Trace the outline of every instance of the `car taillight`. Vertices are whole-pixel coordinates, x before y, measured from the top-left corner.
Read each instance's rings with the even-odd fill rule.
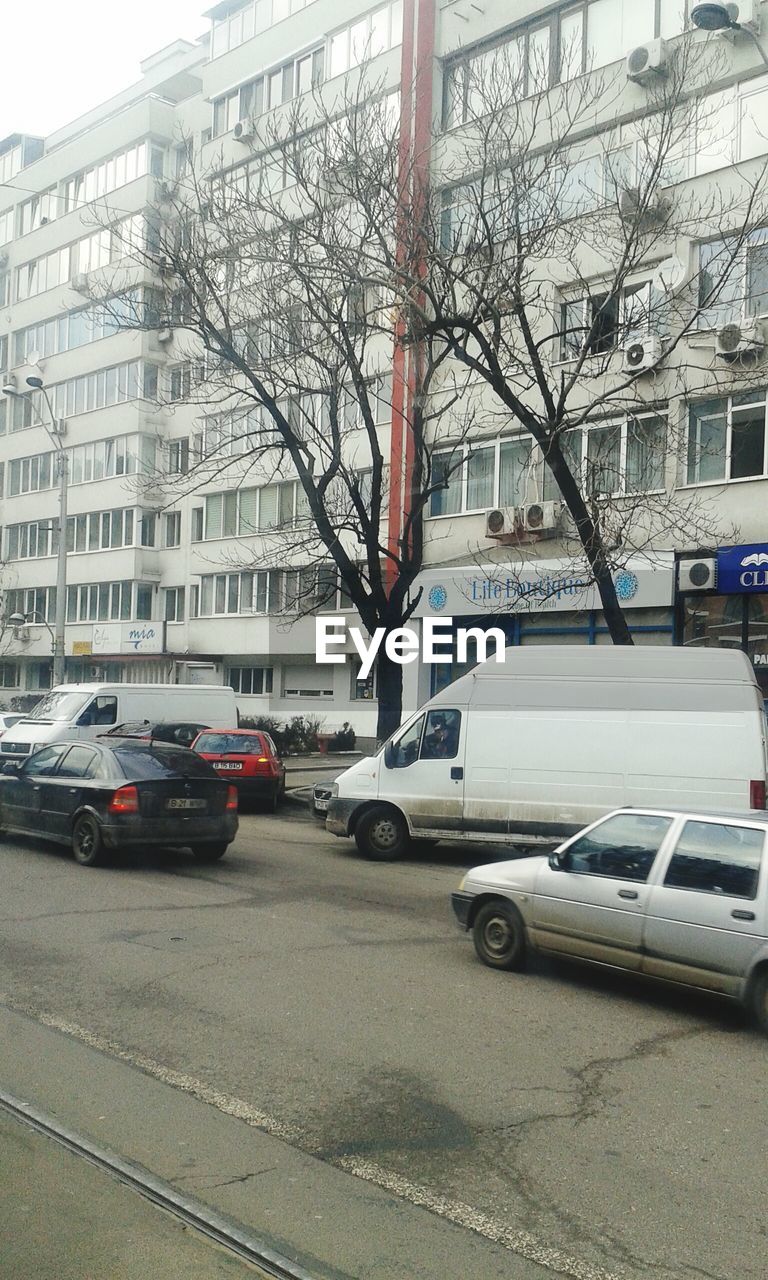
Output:
[[[139,810],[139,798],[136,786],[132,785],[122,787],[115,791],[108,805],[108,812],[113,813],[137,813]]]
[[[766,783],[764,779],[750,780],[750,808],[766,810]]]
[[[226,809],[229,810],[237,810],[238,806],[238,792],[237,787],[233,785],[228,786],[227,794]]]

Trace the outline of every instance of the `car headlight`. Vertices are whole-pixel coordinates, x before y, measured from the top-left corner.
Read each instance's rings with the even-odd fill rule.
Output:
[[[461,881],[459,885],[458,890],[460,892],[464,891],[467,879],[467,875],[465,874]]]
[[[330,797],[333,798],[337,797],[339,793],[339,786],[338,782],[331,783],[330,792]]]

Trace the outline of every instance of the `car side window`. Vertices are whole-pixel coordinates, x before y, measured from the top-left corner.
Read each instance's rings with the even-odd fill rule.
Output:
[[[67,745],[59,744],[42,749],[34,754],[24,765],[20,771],[20,775],[49,776],[53,774],[67,749]]]
[[[452,759],[458,755],[461,715],[457,710],[435,710],[428,713],[425,731],[421,747],[420,755],[422,759]]]
[[[84,779],[98,777],[100,758],[97,752],[87,747],[75,745],[71,747],[62,761],[57,773],[57,777],[73,779]]]
[[[756,896],[765,835],[760,830],[728,824],[690,820],[686,822],[671,858],[664,881],[664,886],[753,900]]]
[[[94,698],[77,720],[78,726],[107,726],[114,725],[117,720],[117,700],[116,696],[102,695]]]
[[[403,734],[399,739],[392,743],[388,764],[390,768],[402,768],[407,767],[414,763],[418,757],[419,749],[425,717],[421,715]]]
[[[607,819],[586,835],[575,841],[561,856],[560,864],[563,869],[573,872],[641,882],[646,881],[659,849],[671,825],[672,818],[642,814],[618,814]]]

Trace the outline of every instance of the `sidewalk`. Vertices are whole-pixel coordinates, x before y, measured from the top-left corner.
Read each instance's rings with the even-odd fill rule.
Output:
[[[0,1267],[4,1280],[148,1280],[237,1280],[268,1275],[226,1252],[133,1190],[5,1112],[0,1110]]]

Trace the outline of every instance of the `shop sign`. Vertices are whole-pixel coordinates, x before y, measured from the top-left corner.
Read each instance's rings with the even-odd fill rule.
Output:
[[[92,651],[93,655],[102,654],[116,655],[136,653],[141,654],[158,654],[164,652],[163,635],[163,625],[150,623],[117,623],[97,625],[93,628]]]
[[[599,594],[587,571],[582,572],[571,562],[542,561],[534,564],[497,564],[484,568],[466,567],[423,571],[415,585],[423,591],[414,616],[526,613],[590,610],[601,608]],[[669,606],[672,601],[674,579],[672,561],[671,556],[651,566],[647,561],[627,565],[614,573],[614,583],[619,604],[624,608],[648,608]]]
[[[717,589],[720,594],[738,594],[756,592],[768,592],[768,544],[749,544],[717,550]]]

